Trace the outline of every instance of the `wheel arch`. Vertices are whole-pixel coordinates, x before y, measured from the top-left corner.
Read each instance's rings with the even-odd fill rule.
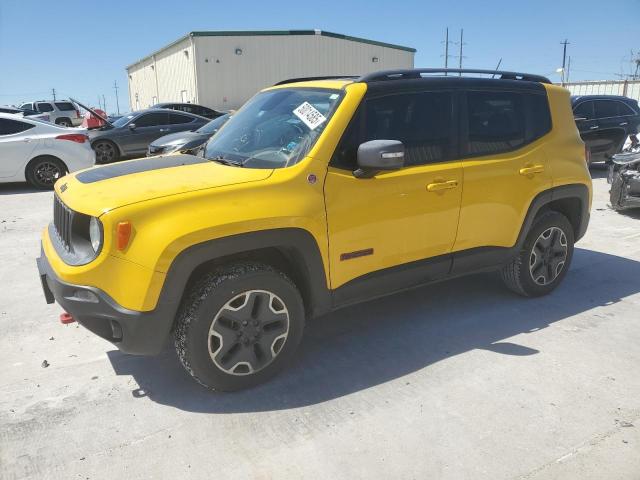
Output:
[[[40,159],[47,158],[51,158],[56,160],[60,162],[64,167],[67,173],[70,171],[66,163],[59,157],[55,155],[48,153],[40,153],[29,160],[24,167],[24,172],[25,178],[28,178],[28,172],[31,165],[36,161]]]
[[[92,140],[90,144],[92,149],[95,151],[95,147],[93,146],[97,143],[102,142],[108,142],[114,145],[116,148],[120,157],[124,156],[124,154],[123,150],[119,144],[119,143],[110,138],[105,138],[99,137],[93,140]]]
[[[327,272],[318,246],[312,234],[300,228],[282,228],[229,236],[200,243],[187,248],[176,257],[169,268],[156,308],[165,308],[169,306],[176,309],[191,286],[204,274],[217,266],[247,260],[264,263],[282,271],[289,276],[299,289],[302,296],[307,314],[311,317],[320,315],[329,311],[331,306],[331,297],[327,282]]]
[[[516,245],[517,249],[521,248],[530,229],[536,219],[548,211],[556,211],[566,216],[573,228],[575,241],[583,237],[586,231],[588,225],[590,213],[589,188],[584,184],[571,184],[555,187],[540,193],[533,200],[530,205],[526,216],[520,231]]]

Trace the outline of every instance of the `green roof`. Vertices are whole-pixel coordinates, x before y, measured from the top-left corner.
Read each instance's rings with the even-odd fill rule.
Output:
[[[405,51],[415,53],[417,49],[409,47],[388,43],[320,30],[264,30],[262,31],[193,31],[160,49],[140,59],[126,67],[127,71],[131,67],[141,62],[190,37],[223,36],[290,36],[317,35],[335,38],[362,43]]]

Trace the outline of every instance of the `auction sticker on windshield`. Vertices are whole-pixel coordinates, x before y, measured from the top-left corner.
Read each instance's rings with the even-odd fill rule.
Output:
[[[326,121],[326,117],[308,102],[305,102],[302,104],[293,111],[294,114],[312,130],[313,130]]]

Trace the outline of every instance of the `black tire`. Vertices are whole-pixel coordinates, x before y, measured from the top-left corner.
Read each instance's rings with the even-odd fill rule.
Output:
[[[28,182],[37,189],[52,189],[56,181],[68,173],[66,165],[58,158],[51,156],[41,156],[35,158],[30,161],[25,170],[25,175]]]
[[[202,385],[212,390],[223,391],[233,391],[252,387],[271,378],[290,362],[302,338],[305,321],[303,301],[297,288],[287,276],[271,267],[260,263],[243,263],[221,267],[207,274],[194,285],[183,301],[177,316],[175,334],[175,346],[179,359],[188,373]],[[274,301],[278,311],[273,310]]]
[[[67,118],[58,118],[55,123],[60,126],[65,127],[72,127],[73,125],[71,120]]]
[[[92,144],[92,147],[95,152],[97,164],[106,164],[114,162],[119,160],[120,156],[119,150],[116,144],[111,141],[107,140],[98,140]]]
[[[502,269],[501,276],[506,286],[514,292],[524,296],[533,297],[545,295],[554,290],[563,280],[569,268],[572,258],[574,247],[574,234],[573,227],[565,216],[555,211],[548,211],[539,216],[535,221],[528,233],[521,251],[513,260]],[[550,247],[541,248],[541,242],[548,242]],[[566,245],[563,250],[562,237]],[[548,240],[542,236],[549,234]],[[539,247],[534,251],[535,246]]]

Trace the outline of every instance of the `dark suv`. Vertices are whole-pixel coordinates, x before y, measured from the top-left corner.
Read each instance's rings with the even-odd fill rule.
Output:
[[[640,125],[640,109],[637,101],[624,96],[602,95],[571,96],[572,107],[575,120],[581,136],[591,153],[591,162],[598,161],[610,161],[611,156],[620,152],[628,135],[637,133]]]

